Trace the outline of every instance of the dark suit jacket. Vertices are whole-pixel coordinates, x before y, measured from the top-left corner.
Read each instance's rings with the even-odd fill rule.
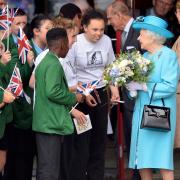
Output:
[[[122,46],[122,51],[123,53],[127,51],[126,47],[127,48],[129,46],[134,46],[137,50],[141,51],[140,45],[138,40],[137,39],[139,35],[139,32],[135,30],[134,30],[131,26],[127,36],[126,40],[123,47]],[[124,105],[124,107],[130,111],[133,111],[135,100],[129,96],[129,93],[127,89],[123,87],[122,90],[122,97],[125,102]]]

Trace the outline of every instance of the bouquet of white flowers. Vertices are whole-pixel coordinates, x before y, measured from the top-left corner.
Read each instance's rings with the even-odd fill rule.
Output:
[[[153,68],[153,64],[150,60],[146,59],[141,55],[139,51],[135,50],[134,51],[125,53],[121,53],[116,59],[116,60],[107,67],[104,72],[104,80],[106,83],[107,84],[112,84],[116,86],[125,86],[132,81],[134,81],[140,83],[146,83],[148,79],[149,75]]]

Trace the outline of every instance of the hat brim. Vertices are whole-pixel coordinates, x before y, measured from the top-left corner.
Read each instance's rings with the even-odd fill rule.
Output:
[[[133,23],[132,27],[137,30],[139,30],[143,29],[151,31],[156,33],[163,37],[167,38],[171,38],[174,37],[173,33],[172,33],[166,29],[151,25],[152,24],[148,24],[143,22],[136,22],[134,23]]]

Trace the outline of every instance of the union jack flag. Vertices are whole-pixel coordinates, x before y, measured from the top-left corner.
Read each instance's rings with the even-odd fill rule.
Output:
[[[23,86],[21,77],[19,69],[17,66],[17,64],[16,64],[13,71],[9,84],[7,88],[7,90],[11,91],[16,97],[25,97],[26,100],[30,105],[31,101],[31,100],[23,90]]]
[[[18,40],[18,51],[19,59],[20,59],[22,64],[25,64],[27,58],[27,54],[30,50],[31,51],[32,48],[29,41],[26,36],[21,27],[20,27],[17,38]]]
[[[77,92],[83,94],[87,96],[88,95],[95,89],[96,89],[97,85],[99,84],[100,80],[96,80],[88,83],[80,84],[77,85]]]
[[[19,68],[18,69],[17,65],[15,65],[10,81],[10,82],[7,88],[9,90],[16,96],[19,97],[17,96],[22,96],[23,92],[23,87],[20,73]]]
[[[14,8],[9,9],[6,7],[0,11],[0,30],[7,30],[9,26],[10,26],[14,19],[14,17],[18,9],[15,10]]]

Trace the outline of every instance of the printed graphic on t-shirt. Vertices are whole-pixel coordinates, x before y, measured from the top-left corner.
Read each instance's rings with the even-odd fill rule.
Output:
[[[92,65],[92,67],[97,66],[102,66],[103,64],[103,60],[102,56],[101,51],[89,51],[91,52],[87,52],[87,66],[91,67]]]
[[[74,67],[72,65],[70,61],[68,61],[66,62],[69,67],[74,74],[76,73],[76,71]]]

